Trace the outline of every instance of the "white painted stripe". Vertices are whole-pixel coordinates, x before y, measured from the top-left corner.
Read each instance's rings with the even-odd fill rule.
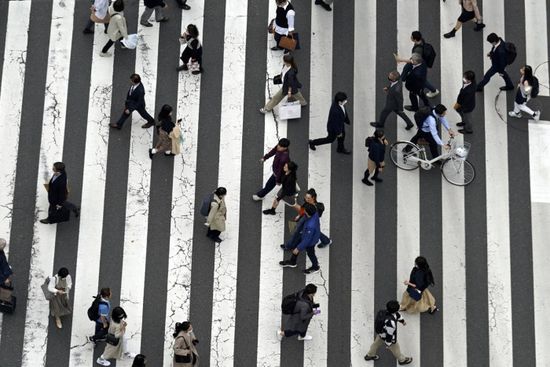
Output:
[[[354,116],[361,117],[365,122],[354,125],[353,135],[354,143],[353,167],[352,234],[351,327],[350,343],[351,349],[351,366],[365,366],[364,356],[368,350],[373,340],[374,330],[374,269],[375,243],[374,238],[375,230],[373,217],[375,205],[375,187],[368,187],[362,183],[363,173],[367,167],[367,153],[363,140],[375,130],[365,121],[376,121],[376,94],[381,92],[375,88],[365,88],[371,81],[376,80],[376,21],[370,21],[371,14],[376,14],[376,1],[355,1],[354,74]],[[388,155],[386,161],[390,164]],[[366,33],[370,37],[363,37]],[[370,68],[364,67],[371,64]]]
[[[188,318],[190,297],[193,234],[195,207],[195,184],[197,164],[197,149],[199,122],[199,105],[201,77],[187,72],[179,72],[178,83],[178,101],[176,119],[182,118],[181,126],[183,138],[182,154],[174,157],[174,181],[172,191],[171,229],[170,240],[170,248],[168,272],[164,353],[164,366],[171,366],[172,360],[173,333],[176,322],[182,322]],[[181,23],[181,32],[184,32],[188,24],[195,24],[201,32],[203,24],[204,0],[195,0],[191,9],[185,13]],[[179,50],[183,52],[186,45],[182,45]]]
[[[127,347],[130,352],[138,353],[141,345],[141,330],[143,314],[144,289],[147,242],[151,169],[151,160],[148,155],[148,150],[151,146],[154,128],[142,129],[141,125],[146,122],[134,111],[131,124],[127,122],[124,128],[131,128],[131,137],[128,173],[128,192],[126,204],[126,220],[124,240],[120,305],[128,315],[128,325],[126,329]],[[159,32],[159,24],[155,23],[153,27],[138,26],[139,41],[136,50],[136,61],[135,70],[141,77],[141,82],[145,89],[146,108],[150,114],[154,114],[155,103]],[[145,10],[144,4],[140,2],[139,15]],[[153,159],[166,159],[162,153]]]
[[[427,172],[420,172],[421,168],[414,171],[405,171],[397,168],[397,207],[398,211],[397,224],[397,272],[396,299],[400,302],[403,293],[406,289],[402,282],[407,279],[414,264],[414,260],[419,254],[419,215],[420,209],[419,204],[420,200],[419,193],[419,174],[431,174]],[[418,29],[418,0],[397,0],[397,27],[398,50],[401,56],[409,56],[413,45],[410,39],[411,32]],[[407,323],[406,327],[400,327],[399,334],[399,343],[404,346],[403,353],[407,356],[413,357],[415,365],[421,366],[420,353],[420,322],[419,315],[412,315],[403,313]],[[410,140],[416,132],[416,128],[406,131],[400,124],[397,130],[398,140]],[[404,86],[405,104],[409,104],[408,97],[408,92]],[[413,120],[413,113],[408,115]]]
[[[540,64],[540,68],[536,72],[536,76],[539,80],[540,85],[539,96],[550,96],[550,91],[548,88],[549,82],[548,48],[542,45],[548,45],[548,40],[547,31],[548,23],[547,6],[546,1],[532,0],[525,0],[525,35],[526,63],[533,67],[533,73]],[[517,68],[519,66],[515,65],[513,67]]]
[[[4,115],[0,122],[0,139],[3,143],[3,151],[6,156],[3,160],[4,172],[0,177],[0,187],[4,188],[0,203],[0,238],[4,238],[8,241],[8,245],[3,251],[9,256],[9,242],[10,238],[17,158],[24,83],[26,54],[28,35],[30,8],[30,2],[10,2],[8,9],[2,77],[2,82],[0,92],[0,110]],[[2,325],[2,316],[0,316],[0,330]]]
[[[281,319],[281,311],[280,307],[282,290],[283,270],[278,263],[287,255],[278,246],[284,242],[285,219],[283,210],[284,205],[280,205],[276,216],[262,215],[260,272],[258,318],[257,365],[263,367],[268,367],[280,360],[280,343],[277,338],[275,332],[280,325]],[[279,138],[286,137],[287,129],[287,121],[278,119],[276,124],[272,113],[265,114],[264,147],[266,153],[277,144]],[[282,52],[269,50],[275,44],[271,35],[267,37],[267,65],[268,77],[272,78],[275,75],[279,74],[282,68]],[[263,184],[272,174],[272,158],[263,164]],[[264,199],[263,205],[266,209],[271,207],[273,198],[280,187],[279,185]],[[266,81],[266,98],[275,93],[281,85],[273,85],[271,81]],[[268,20],[275,18],[275,7],[270,4]],[[291,142],[290,155],[292,159],[292,149],[296,142]]]
[[[227,188],[226,202],[227,212],[226,232],[221,236],[226,238],[221,244],[215,245],[215,255],[212,317],[210,366],[233,366],[236,294],[236,283],[238,251],[240,208],[241,164],[242,150],[243,113],[244,93],[242,89],[235,90],[235,86],[243,86],[245,81],[246,39],[248,1],[236,0],[227,0],[226,5],[224,47],[224,60],[222,84],[222,91],[219,163],[219,185]]]
[[[487,217],[488,293],[489,341],[490,367],[513,366],[512,310],[511,306],[509,220],[508,189],[508,160],[505,152],[508,152],[507,141],[507,125],[501,121],[495,110],[494,102],[494,96],[499,92],[498,88],[503,85],[503,80],[496,74],[484,88],[485,108],[485,122]],[[504,3],[499,0],[485,0],[484,5],[485,18],[493,20],[491,30],[506,40],[504,32]],[[506,111],[506,98],[500,97],[496,108],[501,111]],[[484,57],[484,70],[488,70],[490,66],[490,58]],[[490,51],[491,46],[488,42],[484,42],[484,55]]]
[[[310,105],[309,137],[314,137],[321,132],[326,131],[326,123],[328,114],[332,101],[332,69],[333,19],[332,14],[316,6],[312,8],[311,19]],[[327,347],[329,282],[329,253],[332,245],[324,249],[315,249],[318,259],[321,271],[315,274],[306,276],[306,283],[313,283],[318,287],[315,300],[320,305],[321,313],[313,317],[308,328],[308,334],[313,337],[313,341],[304,343],[304,367],[327,366]],[[318,195],[318,200],[325,203],[326,208],[321,219],[321,230],[329,237],[331,202],[330,188],[331,178],[331,152],[334,148],[333,144],[318,146],[315,152],[309,151],[309,162],[308,179],[309,187],[315,188]],[[309,259],[306,259],[306,268],[311,266]],[[327,76],[321,79],[319,75]],[[304,192],[308,188],[303,188]]]
[[[532,210],[531,208],[533,259],[533,280],[535,331],[536,361],[537,366],[550,366],[550,351],[547,347],[550,342],[550,335],[546,327],[550,322],[550,315],[547,310],[550,305],[550,289],[548,265],[550,261],[550,249],[547,244],[550,237],[550,228],[547,223],[550,216],[550,201],[537,201],[533,193],[540,189],[539,185],[545,182],[546,188],[550,187],[550,164],[548,160],[548,142],[550,138],[550,123],[529,123],[530,171],[531,192]]]
[[[86,311],[100,288],[110,286],[106,284],[99,285],[98,280],[100,264],[103,223],[106,172],[107,172],[107,162],[112,93],[113,57],[100,57],[99,54],[108,37],[103,32],[103,25],[96,25],[95,29],[91,68],[86,135],[82,184],[82,195],[81,202],[86,204],[81,206],[76,271],[74,282],[73,309],[77,310],[72,316],[70,366],[79,367],[89,367],[93,362],[93,349],[87,340],[88,336],[93,335],[95,325],[87,317]]]
[[[52,174],[53,163],[61,160],[63,148],[72,38],[74,4],[73,0],[62,2],[53,1],[52,6],[52,18],[50,35],[47,74],[46,78],[42,133],[36,195],[37,199],[31,262],[30,267],[22,366],[34,367],[43,364],[46,357],[47,338],[49,315],[49,304],[44,298],[40,287],[47,276],[51,275],[53,266],[57,225],[48,225],[40,223],[38,219],[48,217],[48,203],[47,192],[43,185],[48,182]],[[70,167],[68,167],[69,178],[70,182]],[[69,223],[60,225],[72,225]]]
[[[452,185],[441,176],[442,182],[442,265],[443,276],[442,280],[443,296],[438,306],[445,306],[442,313],[443,321],[443,350],[444,366],[453,367],[463,367],[467,350],[466,327],[465,231],[464,188]],[[462,85],[462,32],[458,32],[455,37],[448,40],[442,38],[441,44],[440,63],[446,67],[441,74],[441,100],[447,107],[447,117],[452,129],[456,131],[455,122],[460,121],[460,117],[452,107]],[[441,34],[447,32],[455,22],[456,16],[456,7],[441,7]],[[449,138],[446,129],[441,129],[444,141]],[[458,134],[456,138],[457,142],[463,142],[463,134]],[[474,131],[477,125],[474,121]]]

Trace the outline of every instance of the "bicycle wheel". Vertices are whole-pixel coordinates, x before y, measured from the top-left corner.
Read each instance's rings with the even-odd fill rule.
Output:
[[[461,186],[465,186],[469,184],[474,180],[475,176],[475,170],[473,166],[470,162],[466,160],[452,159],[447,159],[441,167],[441,171],[444,178],[450,183],[454,185]]]
[[[414,144],[410,142],[402,141],[398,141],[391,145],[390,152],[390,156],[393,163],[398,167],[405,170],[413,170],[419,167],[418,161],[409,159],[412,157],[419,158],[419,148]]]

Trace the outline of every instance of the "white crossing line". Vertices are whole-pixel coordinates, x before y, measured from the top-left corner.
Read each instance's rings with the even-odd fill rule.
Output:
[[[219,185],[227,188],[226,202],[227,208],[227,217],[225,239],[221,244],[216,244],[214,272],[210,365],[216,367],[233,365],[236,294],[236,285],[240,212],[240,202],[243,114],[244,93],[242,89],[236,91],[234,87],[245,85],[246,37],[248,1],[234,0],[227,0],[226,4],[222,90],[219,162]]]
[[[74,0],[68,0],[64,3],[52,2],[52,16],[49,45],[48,63],[46,80],[41,143],[36,194],[37,200],[29,279],[22,366],[35,367],[44,363],[46,356],[48,325],[50,314],[48,306],[49,302],[45,300],[40,287],[44,281],[45,277],[50,275],[53,268],[57,225],[49,225],[38,222],[39,217],[44,218],[48,217],[48,195],[43,185],[48,182],[53,172],[51,168],[54,162],[61,160],[63,149],[68,87],[72,42]],[[70,166],[68,172],[70,176]]]
[[[548,43],[547,29],[548,25],[547,2],[536,0],[525,0],[525,37],[526,63],[532,67],[535,75],[539,80],[540,86],[539,95],[544,96],[550,96],[549,86]],[[535,74],[535,70],[540,64],[540,67]]]
[[[375,268],[374,262],[375,250],[375,228],[374,224],[375,202],[375,187],[368,187],[362,183],[363,173],[367,167],[367,153],[364,143],[366,137],[372,134],[373,128],[366,123],[354,124],[353,136],[354,144],[353,166],[352,235],[351,324],[350,344],[351,348],[351,367],[364,366],[365,362],[363,358],[367,352],[373,339]],[[369,21],[371,14],[376,14],[376,1],[356,1],[355,5],[354,44],[354,115],[356,119],[360,116],[366,121],[376,121],[376,94],[381,92],[375,88],[364,88],[371,81],[376,80],[376,22]],[[387,155],[385,164],[391,164]],[[364,65],[372,65],[366,69]],[[370,37],[363,37],[366,33]]]
[[[72,314],[71,347],[69,365],[75,367],[91,366],[93,362],[93,349],[86,338],[93,334],[95,325],[87,317],[85,312],[93,301],[92,297],[98,293],[98,279],[100,267],[101,248],[106,180],[110,117],[111,111],[113,62],[114,57],[100,57],[99,54],[108,37],[103,32],[103,24],[95,25],[94,42],[92,57],[84,161],[82,184],[82,205],[80,215],[80,222],[76,268],[74,279],[73,309],[77,311]],[[100,284],[99,288],[109,286]]]
[[[198,138],[201,77],[187,72],[180,72],[178,78],[178,88],[177,119],[182,118],[181,127],[183,139],[182,154],[175,157],[173,177],[170,240],[170,247],[168,271],[164,355],[164,366],[172,366],[173,352],[173,334],[175,323],[187,320],[189,313],[192,260],[193,231],[195,219],[195,184],[197,165],[197,148]],[[191,9],[186,12],[181,22],[181,33],[185,31],[188,24],[195,24],[201,33],[202,29],[204,13],[204,0],[195,0]],[[185,44],[180,47],[181,52],[186,48]]]

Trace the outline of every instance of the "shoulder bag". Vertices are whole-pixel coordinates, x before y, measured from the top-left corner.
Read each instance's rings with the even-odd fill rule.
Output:
[[[45,299],[49,301],[50,300],[54,297],[54,295],[53,293],[49,291],[48,287],[50,279],[51,278],[47,277],[46,278],[44,282],[41,286]]]

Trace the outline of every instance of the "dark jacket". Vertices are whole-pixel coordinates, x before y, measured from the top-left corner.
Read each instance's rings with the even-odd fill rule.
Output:
[[[386,103],[385,108],[390,109],[394,111],[403,111],[403,100],[402,87],[402,83],[399,79],[392,87],[388,86],[386,98]]]
[[[263,156],[264,161],[268,159],[273,156],[274,156],[272,167],[273,174],[275,175],[277,185],[282,183],[282,177],[284,174],[284,165],[289,162],[290,162],[289,153],[288,149],[284,151],[277,151],[277,145],[272,150]]]
[[[490,56],[492,65],[497,72],[504,72],[507,65],[507,55],[505,47],[505,43],[504,40],[500,39],[500,44],[495,49],[494,45],[491,51]]]
[[[283,173],[281,178],[282,190],[282,196],[291,196],[296,194],[297,193],[296,182],[297,182],[295,174],[287,174]]]
[[[374,137],[371,142],[368,148],[369,152],[368,156],[370,160],[374,161],[375,162],[377,167],[380,167],[382,162],[384,161],[385,155],[385,148],[386,148],[385,144],[381,143],[379,139],[375,137]]]
[[[6,254],[5,256],[4,250],[0,250],[0,284],[3,284],[6,279],[13,273],[7,261]]]
[[[157,6],[165,7],[165,4],[163,0],[144,0],[144,5],[149,8],[153,8]]]
[[[417,289],[422,292],[427,288],[431,285],[430,284],[427,275],[424,271],[420,269],[415,266],[412,270],[410,274],[409,281],[410,282],[416,285],[416,289]]]
[[[300,82],[298,80],[296,74],[297,74],[297,70],[293,68],[291,68],[285,73],[283,82],[282,91],[283,96],[288,94],[289,89],[291,90],[291,94],[296,94],[302,86]]]
[[[161,120],[159,124],[160,125],[159,127],[168,134],[172,131],[175,126],[175,125],[170,116],[167,117],[162,120]]]
[[[297,247],[298,251],[303,251],[307,249],[316,245],[320,238],[320,225],[319,216],[317,212],[307,219],[302,230],[301,240]]]
[[[63,204],[66,200],[67,196],[67,177],[65,172],[63,172],[54,180],[52,179],[56,176],[52,176],[49,182],[48,199],[50,205],[59,205]]]
[[[139,83],[136,87],[132,93],[130,93],[131,91],[131,87],[128,91],[125,103],[126,108],[134,110],[140,108],[144,108],[145,106],[145,101],[144,97],[145,93],[142,83]]]
[[[423,62],[415,67],[415,66],[411,64],[406,65],[403,70],[402,80],[405,81],[405,85],[408,90],[416,93],[423,89],[425,85],[427,77],[427,65]]]
[[[457,98],[457,103],[461,106],[459,110],[464,113],[468,113],[473,111],[475,107],[476,103],[476,83],[470,83],[469,85],[461,89]]]
[[[292,330],[304,333],[306,332],[312,317],[313,317],[313,303],[306,294],[304,290],[299,292],[298,297],[294,311],[294,313],[290,315],[284,329],[288,330]]]
[[[330,109],[329,114],[327,125],[327,132],[338,135],[344,133],[344,123],[351,124],[346,110],[345,114],[338,102],[333,102]]]

